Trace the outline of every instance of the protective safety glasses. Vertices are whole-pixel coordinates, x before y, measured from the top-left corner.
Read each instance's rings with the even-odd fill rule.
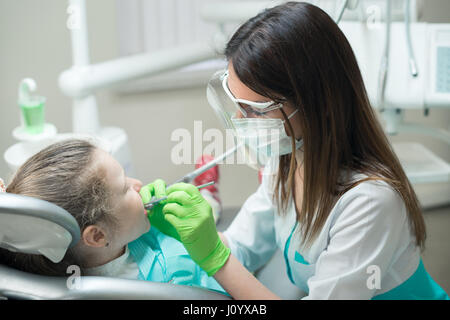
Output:
[[[284,120],[279,112],[272,112],[283,107],[282,103],[273,101],[263,102],[256,102],[235,98],[228,86],[228,74],[227,70],[220,70],[215,73],[208,82],[206,93],[208,102],[226,129],[232,129],[239,142],[243,143],[242,151],[245,159],[250,159],[251,166],[257,169],[264,165],[264,161],[260,161],[260,157],[256,155],[255,150],[251,150],[248,145],[248,138],[261,139],[266,142],[274,140],[273,136],[267,137],[262,135],[273,134],[284,135]],[[289,120],[299,110],[296,110],[288,116]],[[291,141],[289,137],[289,146],[291,145]]]
[[[277,103],[273,101],[263,102],[255,102],[243,99],[238,99],[234,97],[230,90],[228,86],[228,79],[229,75],[228,71],[225,71],[222,76],[222,85],[223,89],[230,99],[235,105],[237,109],[242,113],[245,118],[261,117],[267,115],[265,114],[269,112],[278,109],[282,108],[283,105],[281,103]]]
[[[264,102],[257,102],[235,98],[228,86],[228,70],[220,70],[213,75],[208,84],[207,93],[208,100],[216,113],[221,114],[221,118],[224,116],[229,119],[234,116],[241,118],[273,118],[274,114],[270,112],[284,107],[282,103],[272,101]]]

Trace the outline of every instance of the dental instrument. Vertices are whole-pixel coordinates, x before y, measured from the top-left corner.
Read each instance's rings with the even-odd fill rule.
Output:
[[[410,25],[410,18],[411,12],[410,8],[411,8],[410,0],[405,0],[405,21],[406,35],[408,52],[409,58],[410,70],[411,74],[414,78],[418,76],[418,69],[411,38]]]
[[[341,20],[345,10],[347,7],[349,1],[347,0],[343,0],[340,8],[338,11],[338,15],[336,19],[335,20],[336,24],[340,24],[339,23]]]
[[[387,82],[388,78],[389,66],[389,60],[391,45],[390,47],[391,39],[392,12],[392,4],[390,0],[386,0],[386,5],[385,40],[385,44],[384,51],[381,62],[379,71],[378,86],[378,103],[380,111],[384,111],[386,102],[385,102]]]
[[[192,181],[194,178],[213,167],[218,163],[237,151],[242,145],[242,143],[241,143],[230,149],[223,154],[215,158],[215,159],[199,168],[187,174],[175,182],[175,183],[182,182],[188,183]]]
[[[165,196],[158,199],[152,200],[143,206],[147,210],[151,210],[154,206],[162,201],[166,200],[169,197]],[[197,186],[198,191],[199,190],[206,187],[214,184],[216,182],[214,181],[210,181],[210,182]]]

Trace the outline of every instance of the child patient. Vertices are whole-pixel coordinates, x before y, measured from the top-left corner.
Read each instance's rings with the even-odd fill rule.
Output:
[[[217,282],[193,262],[181,242],[160,232],[157,228],[151,226],[143,205],[143,197],[148,199],[154,194],[139,194],[143,184],[138,180],[127,177],[119,163],[106,152],[83,140],[69,140],[53,144],[38,153],[21,166],[7,187],[6,192],[34,197],[56,204],[70,213],[78,222],[81,232],[81,239],[78,244],[68,250],[63,260],[59,263],[53,263],[42,255],[15,253],[0,248],[0,263],[23,271],[52,276],[68,276],[67,269],[69,265],[79,265],[82,275],[103,276],[145,280],[203,287],[224,292]],[[145,187],[141,193],[150,193],[152,188]]]

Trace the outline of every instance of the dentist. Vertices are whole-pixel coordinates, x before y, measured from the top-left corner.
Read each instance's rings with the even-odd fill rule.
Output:
[[[281,250],[287,265],[286,271],[291,282],[307,293],[306,299],[444,299],[449,297],[427,273],[420,257],[426,237],[424,220],[415,193],[389,143],[370,104],[355,56],[347,40],[336,24],[324,11],[308,3],[290,2],[264,11],[241,26],[228,43],[225,52],[228,62],[228,69],[215,74],[209,83],[207,92],[210,104],[223,116],[250,151],[266,162],[262,182],[256,192],[248,198],[229,228],[222,235],[217,232],[210,207],[194,185],[179,183],[167,188],[168,201],[156,209],[176,230],[175,236],[182,242],[194,261],[217,280],[234,299],[275,299],[279,298],[255,278],[251,272],[266,264],[276,250]],[[164,182],[160,180],[150,187],[161,196],[165,194]]]

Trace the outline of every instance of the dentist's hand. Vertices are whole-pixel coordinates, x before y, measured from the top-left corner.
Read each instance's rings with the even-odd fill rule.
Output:
[[[193,260],[204,270],[211,276],[221,269],[227,260],[230,254],[230,249],[223,244],[217,232],[211,208],[207,201],[203,198],[196,186],[184,183],[178,183],[171,186],[167,189],[168,198],[164,206],[163,211],[166,220],[170,222],[176,229],[183,244]]]
[[[147,211],[149,220],[151,225],[155,227],[160,231],[167,235],[172,237],[180,241],[180,238],[175,228],[164,218],[164,214],[162,212],[163,207],[166,201],[162,201],[155,205],[152,209]],[[151,183],[141,188],[139,192],[144,205],[149,202],[153,196],[160,198],[166,196],[166,185],[164,181],[159,178]]]

